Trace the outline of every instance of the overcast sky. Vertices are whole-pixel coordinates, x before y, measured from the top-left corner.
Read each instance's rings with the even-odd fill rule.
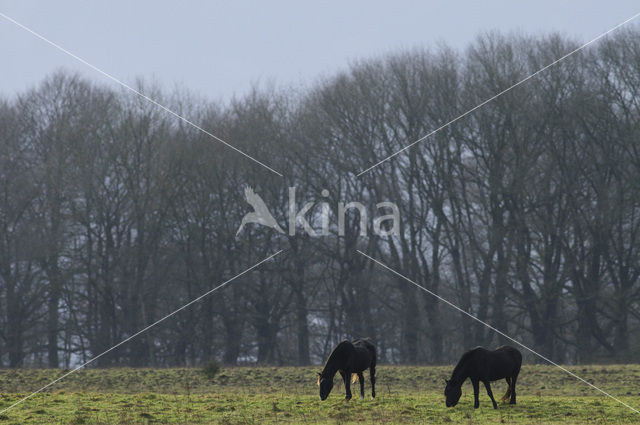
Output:
[[[262,2],[230,1],[101,1],[0,1],[0,11],[115,77],[129,83],[139,76],[154,81],[169,89],[177,85],[212,99],[227,100],[234,94],[244,94],[253,84],[274,82],[281,85],[304,85],[347,66],[352,61],[415,46],[432,46],[441,41],[461,50],[480,33],[488,30],[515,31],[534,33],[555,31],[587,41],[640,11],[639,0],[583,0],[565,1],[559,0],[411,1],[266,1]],[[76,71],[89,78],[109,84],[104,77],[8,21],[0,16],[0,95],[12,95],[37,83],[50,73],[60,68]]]

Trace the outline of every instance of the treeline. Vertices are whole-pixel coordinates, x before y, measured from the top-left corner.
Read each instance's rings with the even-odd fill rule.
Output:
[[[96,361],[98,365],[166,366],[198,365],[214,357],[226,363],[308,364],[321,361],[339,339],[368,336],[377,343],[382,363],[441,363],[454,361],[465,348],[503,344],[498,335],[357,253],[359,249],[557,362],[636,361],[640,352],[640,124],[640,28],[623,30],[566,59],[366,173],[359,173],[579,46],[561,35],[531,37],[491,34],[480,37],[463,53],[448,49],[407,51],[361,62],[302,91],[257,90],[223,105],[185,93],[168,94],[140,83],[139,90],[284,175],[280,177],[139,97],[60,71],[33,89],[0,102],[0,366],[68,367],[100,353],[282,248],[282,254]],[[330,208],[330,234],[312,237],[299,226],[294,236],[250,223],[236,236],[243,215],[252,210],[243,197],[247,185],[263,198],[282,228],[289,229],[289,187],[296,187],[297,212],[305,202],[315,202],[306,217],[313,228],[321,228],[322,208]],[[396,202],[401,213],[400,234],[378,237],[373,230],[377,202]],[[339,201],[365,204],[369,216],[363,221],[354,208],[346,214],[343,234],[337,233]]]

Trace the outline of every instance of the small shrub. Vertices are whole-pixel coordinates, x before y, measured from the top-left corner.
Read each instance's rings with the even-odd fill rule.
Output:
[[[220,366],[218,362],[214,359],[211,359],[203,366],[202,371],[206,377],[210,380],[213,380],[214,378],[220,370]]]

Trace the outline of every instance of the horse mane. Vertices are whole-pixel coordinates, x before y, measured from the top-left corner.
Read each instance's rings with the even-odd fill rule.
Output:
[[[462,369],[469,359],[480,347],[476,347],[474,348],[469,350],[463,354],[453,370],[451,377],[452,381],[456,377],[461,373]]]
[[[333,364],[342,353],[344,352],[345,348],[354,346],[349,340],[344,340],[338,344],[331,352],[324,366],[322,373],[326,371],[328,366]]]
[[[340,354],[341,354],[346,346],[351,346],[353,345],[350,341],[346,340],[344,340],[338,344],[331,352],[329,356],[325,365],[332,361],[333,360]]]

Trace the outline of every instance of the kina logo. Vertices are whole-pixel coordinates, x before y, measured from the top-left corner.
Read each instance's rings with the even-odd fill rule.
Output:
[[[308,202],[298,209],[296,201],[296,187],[289,187],[288,194],[288,208],[289,212],[288,223],[288,233],[291,237],[296,234],[296,229],[300,227],[310,236],[328,236],[330,232],[330,218],[333,214],[338,220],[337,226],[333,226],[339,236],[344,236],[346,217],[348,210],[356,210],[359,218],[360,236],[366,236],[370,229],[374,234],[382,237],[398,235],[400,231],[400,216],[398,206],[393,202],[379,202],[375,204],[375,213],[386,212],[391,213],[372,217],[373,221],[369,223],[370,212],[362,202],[338,202],[333,210],[327,202],[314,203]],[[268,209],[263,199],[250,187],[245,187],[244,193],[247,203],[253,207],[253,211],[244,215],[236,234],[236,238],[243,230],[245,225],[253,223],[272,228],[282,234],[286,233]],[[320,224],[320,228],[315,228],[308,222],[311,214]],[[321,191],[322,198],[327,198],[330,192],[325,189]]]

